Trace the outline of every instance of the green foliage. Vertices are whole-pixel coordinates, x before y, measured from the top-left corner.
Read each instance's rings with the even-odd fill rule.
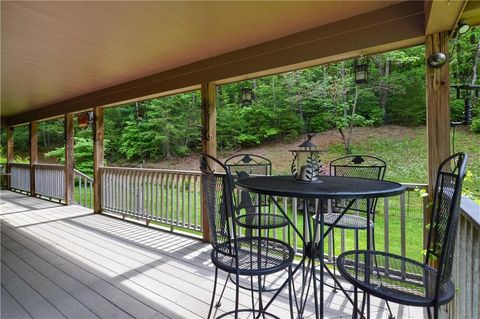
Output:
[[[91,138],[75,137],[74,152],[75,168],[80,171],[90,176],[93,176],[93,142]],[[63,164],[65,161],[65,146],[54,149],[44,155],[47,157],[55,158]],[[104,144],[108,146],[109,142],[108,140],[104,140]]]
[[[124,114],[124,125],[120,134],[121,138],[114,137],[116,143],[120,144],[117,149],[129,160],[162,159],[171,158],[174,156],[185,156],[189,154],[191,150],[198,149],[200,138],[199,122],[200,118],[200,100],[198,92],[194,93],[180,94],[175,96],[158,99],[149,100],[135,106],[131,105],[126,107],[131,111],[126,119]],[[136,117],[135,113],[143,113],[142,118]]]
[[[471,131],[475,133],[480,133],[480,117],[479,117],[472,119]]]

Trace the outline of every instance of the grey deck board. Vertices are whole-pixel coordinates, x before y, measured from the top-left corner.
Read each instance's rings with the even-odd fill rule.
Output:
[[[41,318],[45,314],[55,314],[62,318],[205,318],[208,312],[214,277],[214,268],[210,261],[209,245],[193,239],[112,218],[104,215],[92,214],[90,210],[79,206],[65,206],[2,190],[0,201],[0,215],[2,225],[2,313],[11,316]],[[326,290],[326,318],[351,318],[351,306],[343,295]],[[286,289],[272,305],[271,311],[283,318],[289,317],[288,294]],[[235,290],[228,285],[218,314],[234,308]],[[407,307],[394,306],[394,314],[399,318],[419,318],[423,313]],[[372,308],[373,318],[386,318],[385,304],[379,300],[374,300]],[[251,307],[250,295],[241,289],[240,307]],[[3,270],[8,270],[13,266],[19,275],[4,277]],[[305,317],[312,318],[313,306],[309,306]],[[220,272],[219,282],[223,282],[226,275]],[[32,295],[32,301],[25,300],[24,295]],[[269,281],[282,281],[268,276]]]
[[[8,266],[2,261],[2,286],[19,302],[21,302],[24,309],[35,318],[48,319],[65,318],[60,311],[59,311],[43,297],[40,293],[35,290],[36,287],[31,286],[20,277]]]
[[[9,249],[6,245],[2,244],[2,261],[12,269],[14,269],[16,274],[29,285],[33,287],[59,311],[66,317],[73,317],[80,312],[85,319],[92,318],[98,318],[98,317],[65,290],[58,285],[51,281],[41,273],[36,270],[30,265],[15,255],[13,251]]]
[[[0,318],[4,318],[6,319],[10,318],[23,319],[28,319],[33,318],[26,311],[10,294],[7,290],[6,291],[2,285],[1,289],[1,293],[2,305],[0,313]]]

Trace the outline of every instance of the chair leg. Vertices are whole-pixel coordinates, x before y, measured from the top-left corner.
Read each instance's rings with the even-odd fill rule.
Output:
[[[427,312],[428,319],[432,319],[432,315],[430,307],[428,307],[426,308]]]
[[[258,295],[259,313],[258,318],[260,318],[260,316],[265,317],[264,309],[263,305],[262,292],[263,283],[262,278],[264,276],[258,276]]]
[[[292,266],[290,265],[288,269],[288,273],[289,289],[289,297],[290,315],[291,319],[294,319],[293,304],[293,296],[292,292],[293,280]]]
[[[238,319],[239,301],[239,294],[240,284],[239,279],[240,281],[238,270],[235,275],[236,281],[236,289],[235,306],[235,319]]]
[[[334,231],[335,227],[333,227],[331,231],[332,235],[332,240],[333,258],[333,273],[336,279],[336,257],[335,252],[336,254],[335,247],[335,235]],[[335,280],[334,279],[334,284],[333,293],[336,293],[337,291],[337,285]]]
[[[440,306],[436,305],[434,307],[434,319],[439,319],[439,307]]]
[[[208,319],[210,318],[212,311],[215,299],[216,289],[217,285],[218,273],[218,269],[219,268],[215,267],[215,273],[214,286],[212,296],[212,298],[209,311],[207,318]]]
[[[251,284],[251,288],[250,286],[251,292],[251,298],[253,314],[253,318],[255,318],[256,317],[255,312],[255,304],[254,291],[253,276],[250,277]]]

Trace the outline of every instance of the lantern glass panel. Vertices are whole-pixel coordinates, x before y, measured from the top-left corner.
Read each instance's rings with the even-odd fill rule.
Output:
[[[291,150],[294,156],[291,169],[292,176],[298,181],[302,181],[311,182],[318,181],[322,170],[322,165],[320,160],[319,151],[314,149],[310,150]]]

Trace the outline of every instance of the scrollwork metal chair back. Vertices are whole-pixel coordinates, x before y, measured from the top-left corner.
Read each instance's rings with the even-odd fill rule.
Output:
[[[232,180],[227,168],[220,162],[216,159],[203,153],[200,157],[200,166],[202,174],[202,190],[205,198],[207,209],[208,219],[210,230],[211,243],[215,251],[226,255],[233,256],[235,251],[234,243],[235,241],[235,220],[231,218],[233,210],[233,203],[231,193],[232,185],[231,187]]]
[[[255,175],[264,176],[271,175],[272,171],[272,165],[270,160],[262,156],[251,154],[239,154],[229,158],[225,161],[225,165],[230,169],[231,174],[238,174],[238,172],[244,172],[250,175]]]
[[[330,175],[348,177],[374,179],[383,180],[384,178],[387,166],[385,161],[377,157],[366,155],[351,155],[335,159],[335,160],[330,163]],[[371,203],[372,207],[367,207],[367,200],[357,200],[355,204],[349,209],[352,211],[367,212],[367,210],[374,213],[376,206],[377,200],[375,200]],[[334,201],[333,206],[339,208],[345,208],[349,201],[345,200]]]
[[[429,232],[426,259],[426,264],[437,268],[437,276],[435,286],[435,295],[438,295],[445,284],[451,280],[456,235],[460,211],[459,207],[461,196],[462,185],[466,172],[466,162],[467,156],[463,153],[457,153],[446,159],[440,166],[438,171],[433,201],[432,216],[432,221],[430,225]]]

